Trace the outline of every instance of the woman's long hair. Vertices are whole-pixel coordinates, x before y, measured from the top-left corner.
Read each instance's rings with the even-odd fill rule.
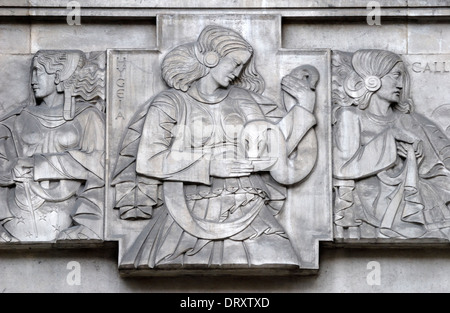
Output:
[[[245,66],[241,75],[232,82],[233,85],[255,92],[260,93],[264,91],[265,85],[264,81],[260,74],[257,72],[253,56],[254,51],[251,45],[238,33],[230,29],[219,26],[207,26],[201,33],[195,43],[191,43],[179,46],[175,48],[167,54],[162,63],[162,76],[168,86],[186,92],[194,82],[204,77],[209,73],[210,69],[201,58],[210,52],[218,54],[219,59],[234,51],[244,50],[250,52],[252,56],[249,61]]]
[[[354,71],[347,78],[344,84],[344,88],[347,94],[354,100],[354,104],[364,111],[369,105],[372,97],[381,87],[381,79],[392,71],[397,64],[403,64],[403,89],[401,93],[400,101],[393,107],[404,113],[410,113],[413,109],[413,102],[410,96],[410,77],[408,72],[401,57],[393,52],[382,50],[359,50],[352,56],[352,64]]]

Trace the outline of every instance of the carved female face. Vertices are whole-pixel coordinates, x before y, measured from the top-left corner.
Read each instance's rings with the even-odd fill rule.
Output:
[[[212,68],[210,72],[211,76],[220,87],[227,88],[233,80],[239,77],[246,63],[250,60],[251,54],[249,51],[243,50],[238,50],[228,54],[220,60],[216,67]]]
[[[56,86],[55,82],[56,76],[55,74],[48,74],[45,69],[43,65],[39,64],[36,59],[33,59],[32,76],[31,85],[36,98],[36,99],[40,100],[45,98],[50,95],[57,92]]]
[[[375,93],[380,99],[388,102],[392,104],[395,104],[400,102],[401,97],[404,86],[404,73],[405,71],[404,64],[401,62],[396,64],[393,69],[385,76],[381,79],[382,85],[380,89]]]

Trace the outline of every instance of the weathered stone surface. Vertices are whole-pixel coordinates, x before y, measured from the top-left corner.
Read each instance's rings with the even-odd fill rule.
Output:
[[[335,210],[336,238],[341,239],[377,239],[385,241],[403,239],[418,240],[449,240],[450,212],[447,205],[449,201],[450,174],[447,151],[450,146],[450,140],[447,133],[449,117],[448,105],[444,103],[446,87],[437,82],[438,77],[446,84],[449,72],[444,61],[436,56],[417,56],[404,59],[392,52],[381,50],[359,50],[353,54],[340,52],[333,53],[333,80],[334,126],[333,131],[334,143],[333,154],[336,197]],[[416,76],[410,77],[410,71]]]
[[[4,0],[0,5],[0,7],[12,6],[23,7],[28,7],[30,4],[31,3],[27,0]]]
[[[0,36],[1,48],[0,53],[5,54],[9,53],[18,54],[23,54],[30,53],[30,48],[31,44],[30,37],[31,29],[29,24],[0,24]]]
[[[387,23],[383,23],[383,19],[381,19],[382,26],[371,26],[366,23],[346,23],[338,22],[331,24],[327,23],[305,22],[290,20],[283,23],[283,48],[289,48],[306,49],[329,48],[335,50],[352,51],[357,47],[360,49],[383,49],[392,51],[403,54],[407,53],[408,46],[407,37],[408,33],[406,25]]]
[[[109,126],[107,153],[110,171],[107,180],[111,183],[111,173],[114,169],[114,163],[117,157],[122,141],[123,135],[126,129],[137,109],[159,92],[166,88],[159,74],[159,68],[161,52],[157,50],[143,51],[136,50],[132,51],[110,50],[108,53],[108,80],[110,84],[108,97],[107,122]],[[134,241],[145,225],[147,221],[135,221],[131,223],[127,221],[119,219],[116,210],[113,210],[115,198],[115,193],[113,188],[107,188],[106,201],[108,209],[105,214],[106,222],[105,237],[109,240],[119,240],[120,250],[128,248]],[[130,102],[128,99],[134,99]]]
[[[450,24],[446,23],[426,24],[419,23],[421,24],[413,24],[409,25],[408,30],[408,54],[446,54],[450,53],[450,35],[448,31]]]
[[[3,204],[0,211],[0,241],[5,244],[14,243],[50,243],[60,240],[67,241],[102,240],[103,236],[105,128],[104,112],[105,104],[105,53],[96,53],[86,54],[79,50],[45,50],[37,53],[14,70],[8,67],[16,65],[18,59],[25,60],[25,57],[5,56],[2,61],[8,61],[6,74],[13,72],[20,75],[10,75],[4,88],[20,79],[22,83],[10,88],[20,95],[11,92],[9,96],[16,96],[15,103],[2,107],[0,122],[0,130],[2,137],[0,148],[1,160],[1,180],[0,197]]]
[[[40,251],[0,251],[0,274],[3,278],[0,282],[0,291],[4,293],[105,293],[135,293],[139,292],[152,293],[200,293],[199,299],[203,293],[234,293],[238,292],[259,293],[263,296],[272,299],[271,293],[277,292],[282,293],[303,293],[423,293],[444,292],[450,288],[450,283],[445,274],[450,271],[450,250],[443,249],[321,249],[321,268],[317,275],[297,277],[220,277],[192,276],[137,278],[120,276],[117,270],[117,249],[93,249],[88,252],[72,249],[70,250]],[[80,275],[78,285],[73,266],[74,261],[79,263]],[[372,264],[378,265],[378,273]],[[272,302],[272,307],[279,306]],[[198,297],[192,294],[190,298]]]
[[[436,114],[436,109],[441,106],[450,103],[450,99],[448,95],[448,91],[450,87],[450,54],[410,54],[403,56],[407,62],[408,69],[411,76],[411,91],[415,104],[415,110],[420,113],[429,117],[435,122],[437,118],[442,121],[445,120],[445,116],[439,118]],[[445,131],[449,125],[442,124],[441,126]]]
[[[448,0],[429,0],[431,1],[423,0],[409,0],[408,2],[408,6],[413,7],[425,7],[432,6],[443,7],[447,7],[450,5],[450,1]]]
[[[0,54],[0,67],[2,70],[2,74],[0,78],[0,86],[2,86],[0,90],[0,100],[1,106],[0,108],[2,112],[11,111],[21,106],[21,104],[31,97],[32,93],[30,81],[30,71],[31,55],[16,55]]]
[[[91,24],[82,22],[81,25],[56,24],[38,23],[32,25],[31,42],[32,53],[42,49],[71,49],[75,48],[87,51],[103,51],[107,49],[120,48],[147,49],[156,47],[156,28],[151,22],[147,23],[139,23],[135,25],[119,24],[115,23],[111,24]]]
[[[305,291],[355,292],[446,290],[448,283],[443,274],[448,256],[446,250],[405,251],[322,249],[320,271],[316,272],[319,266],[319,242],[333,240],[333,227],[337,225],[332,213],[331,146],[346,146],[358,136],[367,139],[381,134],[387,123],[375,128],[367,127],[369,120],[364,120],[365,132],[349,131],[343,137],[331,131],[331,125],[343,122],[331,113],[331,49],[336,53],[343,51],[351,53],[361,49],[383,49],[401,56],[411,79],[411,95],[415,104],[415,116],[426,117],[424,122],[397,130],[398,137],[413,129],[413,135],[423,134],[423,128],[435,128],[428,137],[420,140],[397,139],[391,150],[375,149],[367,159],[389,157],[395,149],[401,158],[407,159],[408,171],[400,171],[408,185],[391,181],[386,188],[399,187],[392,195],[404,194],[399,206],[390,206],[391,222],[400,216],[404,223],[400,228],[381,220],[382,235],[360,231],[359,226],[335,228],[336,248],[356,244],[360,247],[431,247],[435,244],[445,248],[448,244],[448,217],[445,196],[450,188],[446,182],[446,142],[450,135],[450,100],[448,96],[450,68],[450,41],[448,37],[450,6],[449,0],[381,0],[381,26],[369,26],[363,22],[368,15],[367,1],[351,0],[271,1],[190,1],[170,0],[163,3],[152,0],[83,1],[81,8],[82,26],[68,26],[64,21],[69,11],[66,0],[5,0],[0,3],[0,16],[8,18],[0,22],[0,120],[4,121],[8,114],[34,98],[31,83],[30,67],[32,54],[42,49],[80,49],[87,52],[108,50],[107,122],[106,164],[99,164],[98,169],[106,165],[105,218],[106,240],[118,247],[120,273],[117,268],[117,251],[111,251],[108,244],[96,240],[97,250],[79,250],[11,251],[22,245],[1,244],[0,257],[0,291],[177,291]],[[294,271],[282,270],[289,257],[283,253],[271,269],[273,274],[315,272],[317,276],[304,278],[280,277],[275,288],[272,279],[196,278],[178,278],[123,281],[119,274],[155,274],[150,271],[134,271],[137,264],[148,270],[150,264],[129,262],[123,258],[140,240],[144,255],[152,240],[143,238],[151,216],[155,220],[160,207],[117,207],[117,185],[114,181],[115,160],[123,145],[122,137],[139,106],[169,88],[161,77],[161,62],[174,48],[196,40],[199,33],[210,24],[220,25],[237,31],[252,44],[257,68],[266,84],[263,96],[279,104],[283,101],[290,75],[299,77],[315,89],[316,98],[314,114],[317,122],[313,129],[317,138],[317,146],[311,145],[306,157],[318,152],[311,175],[288,190],[284,211],[275,217],[289,238],[301,265]],[[224,263],[230,267],[225,271],[218,267],[211,271],[205,267],[186,273],[243,274],[249,275],[262,272],[239,268],[242,254],[232,250]],[[122,204],[155,191],[147,180],[136,189],[121,189]],[[25,120],[27,130],[0,136],[1,143],[14,138],[20,140],[44,133],[32,130],[32,122]],[[373,175],[352,177],[356,185],[367,179],[372,180],[363,191],[369,200],[382,199],[369,196],[379,185],[375,182],[382,171]],[[71,261],[80,262],[82,278],[80,286],[69,285],[69,267]],[[37,243],[27,239],[22,241],[40,247],[61,247],[47,236]],[[381,275],[380,285],[374,284],[370,260],[378,262]],[[418,193],[416,211],[401,210],[402,205]],[[347,200],[353,185],[335,184],[335,188]],[[372,76],[358,82],[376,90],[378,80]],[[430,201],[438,205],[426,210],[425,223],[420,217],[420,204],[428,205]],[[432,226],[424,238],[408,231],[422,229],[423,225]],[[167,184],[166,194],[180,195],[176,185]],[[50,172],[52,167],[37,166],[38,176]],[[216,63],[213,53],[200,59],[211,65]],[[438,161],[429,163],[434,159],[431,146],[437,146]],[[246,129],[249,142],[258,132]],[[183,229],[192,231],[191,226],[177,220]],[[394,236],[385,230],[401,231],[402,236]],[[23,226],[20,216],[16,214],[16,226]],[[215,254],[210,258],[213,265],[220,259]],[[258,257],[265,254],[258,248],[253,250]],[[16,187],[0,187],[1,190],[13,189],[24,182],[17,182]],[[271,124],[261,132],[276,130]],[[88,158],[81,158],[79,164],[87,165]],[[68,134],[58,134],[59,139],[68,139]],[[122,151],[136,154],[139,148]],[[8,241],[1,229],[0,240]],[[208,171],[191,172],[192,177]],[[185,203],[181,200],[175,208],[180,209]],[[49,158],[63,158],[59,152]],[[77,247],[78,239],[67,246]],[[178,241],[169,239],[167,243],[175,245]],[[443,215],[433,214],[437,207]],[[340,178],[335,166],[335,178]],[[315,87],[315,76],[320,79]],[[178,275],[177,271],[164,274]]]
[[[213,0],[206,3],[193,0],[184,1],[182,0],[171,0],[165,2],[163,6],[173,8],[200,8],[223,7],[259,8],[278,7],[282,8],[291,7],[304,7],[302,8],[314,7],[367,7],[367,2],[359,0],[343,0],[333,1],[332,5],[326,0],[309,0],[298,3],[287,0],[274,0],[266,1],[263,6],[258,1],[236,0],[231,3],[225,3],[220,0]],[[87,0],[82,3],[87,7],[161,7],[162,5],[156,0],[145,0],[141,1],[131,0],[96,1],[92,0]],[[45,6],[50,7],[65,7],[68,3],[60,0],[30,0],[26,2],[15,2],[7,0],[4,5],[30,6],[35,7]],[[393,7],[406,7],[408,2],[405,0],[379,0],[380,6]]]
[[[166,274],[174,273],[173,269],[180,271],[193,272],[188,265],[195,266],[196,271],[219,274],[226,269],[231,273],[242,273],[249,264],[275,271],[294,270],[291,253],[283,250],[284,243],[276,244],[277,236],[267,236],[266,249],[258,246],[265,235],[258,235],[247,243],[248,237],[239,238],[241,232],[244,233],[253,227],[259,228],[258,224],[253,225],[252,218],[245,222],[238,219],[234,222],[222,221],[216,225],[204,226],[207,232],[196,228],[196,224],[209,223],[208,219],[195,222],[186,207],[186,212],[182,213],[183,201],[183,182],[200,182],[199,188],[207,189],[211,179],[217,182],[228,182],[228,176],[214,176],[226,174],[213,174],[213,164],[201,168],[202,160],[188,176],[184,174],[192,165],[170,174],[171,179],[164,181],[165,174],[152,174],[160,165],[152,165],[142,166],[148,162],[152,162],[153,140],[159,143],[157,128],[162,132],[172,129],[168,126],[171,120],[176,120],[178,131],[184,128],[184,120],[192,117],[191,112],[197,105],[206,105],[202,101],[187,109],[185,118],[168,112],[158,117],[158,111],[152,110],[152,101],[156,101],[165,95],[169,97],[182,97],[186,103],[190,103],[191,94],[197,85],[178,85],[178,81],[183,75],[175,75],[177,71],[187,65],[169,62],[178,62],[178,49],[186,47],[186,43],[196,42],[198,34],[211,25],[220,24],[228,28],[220,27],[210,33],[226,33],[227,29],[238,29],[244,38],[250,38],[256,66],[245,65],[253,72],[260,72],[265,81],[265,88],[258,91],[264,93],[264,100],[257,100],[253,105],[259,104],[264,112],[275,112],[281,108],[283,104],[274,105],[273,109],[267,111],[264,107],[269,105],[270,97],[280,103],[284,97],[286,109],[289,113],[281,124],[287,123],[286,132],[294,125],[298,132],[300,142],[299,153],[302,157],[297,170],[268,167],[276,180],[283,185],[294,185],[287,189],[287,200],[280,214],[274,219],[265,213],[264,218],[256,217],[268,225],[268,234],[274,231],[278,222],[282,225],[279,232],[285,232],[289,237],[293,250],[300,263],[296,266],[302,269],[312,269],[317,268],[318,241],[330,239],[331,232],[328,226],[330,221],[329,208],[331,204],[329,193],[330,166],[329,159],[329,141],[314,139],[315,133],[323,139],[328,138],[330,113],[328,104],[327,85],[329,51],[325,50],[312,52],[291,50],[287,51],[280,51],[279,31],[280,21],[278,17],[264,16],[247,17],[243,16],[207,16],[200,18],[187,16],[159,16],[159,46],[164,57],[162,66],[167,84],[173,87],[162,94],[157,95],[161,85],[158,79],[150,79],[152,75],[158,74],[154,66],[152,71],[143,71],[145,64],[155,64],[158,60],[158,54],[120,51],[110,51],[111,68],[110,81],[116,82],[109,105],[110,135],[112,139],[109,154],[111,173],[111,183],[116,192],[110,195],[109,207],[115,207],[120,210],[108,219],[107,238],[121,237],[121,252],[119,258],[119,264],[124,271],[135,271],[135,266],[142,270],[149,269],[152,275],[151,269],[164,269],[165,260],[160,260],[161,247],[155,246],[149,256],[146,251],[156,242],[165,243],[165,250],[169,244],[176,248],[179,243],[186,244],[180,237],[185,231],[185,237],[193,236],[190,241],[204,242],[205,248],[184,257],[187,265],[182,266],[175,255],[172,264],[172,271]],[[316,91],[316,97],[306,99],[296,98],[306,107],[313,105],[305,111],[305,115],[293,111],[290,97],[282,94],[287,92],[282,82],[286,81],[287,77],[293,75],[303,75],[302,70],[313,81],[308,88]],[[233,192],[228,195],[222,194],[196,199],[199,208],[203,199],[209,199],[210,214],[213,210],[213,200],[223,202],[223,215],[229,210],[224,206],[238,194]],[[196,59],[214,69],[219,67],[221,58],[226,58],[226,54],[218,58],[217,52],[205,50],[204,62],[197,52]],[[158,229],[168,222],[168,218],[175,220],[177,226],[173,226],[171,234],[164,239],[153,238],[154,229]],[[309,130],[306,111],[315,112],[317,123],[316,131]],[[137,103],[141,104],[144,95],[149,92],[155,100],[151,100],[140,110],[127,96],[137,99]],[[240,89],[232,89],[232,100],[235,91],[242,90],[244,98],[236,98],[237,107],[250,105],[245,99],[246,88]],[[224,250],[222,260],[218,253],[213,260],[205,254],[213,246],[218,252],[221,245]],[[237,120],[229,125],[224,122],[214,122],[213,127],[240,127]],[[187,161],[183,158],[176,162],[162,164],[163,171]],[[119,135],[134,112],[138,112],[124,133],[125,137]],[[233,110],[226,97],[218,105],[223,106],[223,110]],[[247,257],[239,251],[240,244],[250,245]],[[251,202],[240,209],[253,211],[259,207]],[[145,90],[139,91],[140,82],[134,87],[133,81],[148,82]],[[281,250],[275,262],[273,251],[278,245]],[[295,124],[290,125],[288,119],[298,113]],[[293,69],[306,64],[310,67],[300,67],[297,74],[289,74]],[[123,143],[119,145],[120,149],[114,148],[119,137],[123,137]],[[209,272],[202,264],[212,263],[213,268]],[[172,81],[167,78],[167,73],[172,73],[177,80]],[[158,188],[164,191],[162,198],[158,201]],[[149,219],[148,223],[136,222],[132,219]],[[222,82],[218,91],[229,91]],[[280,121],[286,113],[280,113],[274,121]],[[187,122],[199,131],[204,127]],[[281,151],[287,148],[281,146],[276,149],[273,145],[271,149]],[[175,142],[184,137],[173,134]],[[161,106],[162,111],[170,108],[170,103],[167,107]],[[128,199],[127,190],[129,195],[136,193],[134,197]],[[179,208],[174,211],[170,207],[175,205]],[[292,140],[296,142],[296,135],[292,134]],[[147,137],[147,133],[153,133],[153,137]],[[216,186],[218,191],[226,187]],[[145,201],[140,204],[129,201]],[[120,153],[117,159],[113,152]],[[164,270],[155,273],[164,275]],[[303,90],[297,86],[292,90]],[[288,174],[277,174],[286,170]],[[266,178],[262,178],[263,183],[267,184]],[[313,185],[316,192],[310,192]],[[284,193],[280,184],[279,192]],[[263,36],[266,41],[258,41]],[[264,85],[254,85],[260,89]],[[319,159],[315,159],[315,154],[319,154]],[[160,200],[165,204],[160,208]],[[207,104],[203,110],[209,110]],[[280,138],[276,144],[282,144]],[[231,243],[236,246],[233,251]],[[255,93],[256,100],[260,96]],[[184,111],[179,108],[175,112]],[[137,175],[137,179],[129,175]],[[243,179],[250,175],[244,174]],[[170,216],[164,211],[169,210]],[[302,131],[302,125],[307,127]],[[300,149],[306,149],[301,154]],[[270,245],[270,240],[276,240]],[[241,219],[248,217],[244,214]],[[223,225],[228,228],[222,230]],[[313,68],[316,73],[310,72]],[[300,80],[306,78],[299,76]],[[246,63],[250,61],[238,61]],[[172,254],[170,249],[167,253]],[[235,237],[233,241],[228,240]]]

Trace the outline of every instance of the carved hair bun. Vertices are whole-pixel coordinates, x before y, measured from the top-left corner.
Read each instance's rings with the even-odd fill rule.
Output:
[[[370,76],[365,79],[365,85],[368,91],[369,90],[371,92],[375,92],[379,90],[380,89],[382,85],[381,80],[379,77],[374,76]]]
[[[208,51],[204,56],[203,61],[204,65],[211,68],[216,67],[220,60],[219,54],[213,51]]]

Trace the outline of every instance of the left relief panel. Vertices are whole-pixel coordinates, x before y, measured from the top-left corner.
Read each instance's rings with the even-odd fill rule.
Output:
[[[0,56],[3,71],[0,77],[0,201],[0,244],[23,243],[50,243],[61,242],[76,243],[99,242],[103,240],[105,145],[105,80],[106,52],[85,52],[77,50],[41,50],[33,55],[6,55]]]

